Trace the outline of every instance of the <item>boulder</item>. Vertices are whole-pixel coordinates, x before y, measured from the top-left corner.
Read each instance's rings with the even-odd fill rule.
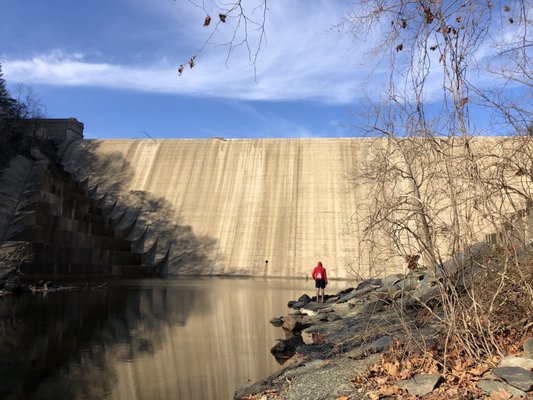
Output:
[[[422,274],[413,273],[408,275],[403,280],[395,284],[397,285],[404,291],[411,291],[416,289],[420,284],[423,281],[424,275]]]
[[[311,298],[306,294],[303,295],[299,297],[301,298],[298,298],[298,302],[303,304],[304,305],[309,304],[307,303],[311,302]]]
[[[296,310],[300,309],[306,305],[305,303],[298,301],[297,302],[293,302],[289,307]]]
[[[341,297],[344,295],[345,295],[355,290],[353,289],[355,288],[349,288],[342,290],[339,292],[338,292],[336,296]]]
[[[403,280],[404,276],[403,274],[392,274],[382,278],[381,282],[381,286],[384,287],[389,287]]]
[[[325,314],[326,318],[326,320],[329,322],[333,322],[342,319],[339,315],[333,312],[331,313]]]
[[[282,328],[288,331],[292,332],[296,330],[300,327],[302,319],[302,315],[289,315],[284,317],[282,325]]]
[[[523,368],[529,370],[533,369],[533,360],[532,358],[520,357],[516,357],[508,356],[510,357],[505,357],[501,359],[498,365],[498,367],[518,367]]]
[[[409,308],[421,308],[423,303],[431,308],[432,308],[440,302],[439,295],[439,287],[437,286],[429,287],[431,286],[419,286],[416,290],[409,292],[402,298],[401,303],[404,307]]]
[[[382,311],[387,303],[385,301],[381,300],[375,300],[377,301],[372,301],[368,302],[363,305],[362,313],[365,314],[374,314],[379,312]]]
[[[296,348],[303,344],[301,336],[295,336],[288,339],[283,340],[279,340],[271,349],[271,353],[279,364],[283,364],[296,353]]]
[[[441,375],[431,374],[418,374],[411,379],[398,381],[396,385],[408,391],[408,393],[414,395],[423,396],[433,391],[441,379]]]
[[[489,380],[481,380],[476,384],[479,388],[488,394],[501,391],[502,389],[509,393],[515,397],[527,397],[526,393],[504,382],[495,381]]]
[[[326,309],[330,309],[330,305],[328,305],[324,303],[320,303],[312,301],[304,306],[303,306],[301,311],[306,314],[310,315],[309,311],[315,312],[317,314],[323,310]]]
[[[322,345],[326,343],[326,340],[325,335],[319,332],[309,332],[306,331],[302,332],[302,339],[305,345]]]
[[[284,318],[281,316],[279,317],[274,317],[269,321],[273,326],[278,327],[282,326]]]
[[[369,354],[378,353],[376,352],[380,352],[393,345],[393,340],[388,336],[383,336],[371,342],[362,344],[361,346],[347,353],[347,357],[354,359],[359,359]]]
[[[497,367],[492,372],[496,375],[503,379],[508,383],[513,386],[527,392],[533,389],[533,372],[519,367]]]
[[[326,303],[330,304],[337,303],[337,302],[339,299],[339,297],[337,296],[332,296],[328,298],[327,297]]]
[[[382,285],[382,280],[380,279],[366,279],[359,283],[355,290],[358,290],[363,289],[368,287],[373,288],[374,288],[378,287]]]
[[[349,293],[344,295],[340,297],[336,304],[339,304],[344,303],[352,299],[356,298],[360,298],[368,294],[374,290],[374,289],[370,287],[367,287],[362,289],[349,292]]]
[[[533,359],[533,337],[529,338],[524,342],[523,347],[524,351],[523,356],[524,357],[528,358]]]

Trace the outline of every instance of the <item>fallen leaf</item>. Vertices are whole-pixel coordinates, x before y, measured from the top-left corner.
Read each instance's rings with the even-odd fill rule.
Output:
[[[399,394],[401,391],[401,390],[398,386],[394,385],[392,386],[385,386],[381,388],[380,387],[379,394],[382,396],[391,396]]]
[[[383,370],[387,372],[391,377],[396,378],[400,370],[399,362],[395,361],[397,362],[386,363],[382,365]]]
[[[469,374],[476,376],[481,376],[487,372],[489,369],[490,371],[490,366],[486,364],[479,364],[474,368],[468,371]]]
[[[380,396],[375,392],[369,392],[366,394],[370,399],[371,400],[379,400],[380,398]]]

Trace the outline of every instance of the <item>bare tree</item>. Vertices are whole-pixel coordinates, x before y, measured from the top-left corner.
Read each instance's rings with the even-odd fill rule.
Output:
[[[256,72],[256,64],[262,46],[266,38],[265,26],[267,17],[267,0],[241,0],[226,2],[217,1],[215,0],[203,1],[187,0],[194,6],[199,8],[205,13],[205,17],[202,22],[204,27],[208,30],[208,35],[202,46],[198,50],[189,60],[178,67],[178,72],[180,76],[187,66],[192,69],[196,64],[197,57],[209,46],[225,47],[227,49],[226,64],[231,56],[231,55],[236,48],[242,47],[246,48],[249,60],[254,68],[254,75]],[[220,43],[215,40],[218,32],[225,30],[232,32],[229,40]]]
[[[470,356],[480,359],[505,350],[498,338],[504,322],[525,331],[531,328],[531,320],[522,320],[523,311],[533,307],[533,293],[528,279],[532,277],[530,240],[532,171],[531,137],[524,136],[533,119],[531,106],[530,11],[524,1],[509,3],[486,1],[408,1],[366,0],[344,18],[340,26],[353,34],[356,40],[378,34],[382,38],[369,57],[389,61],[390,75],[381,99],[374,108],[371,121],[364,129],[376,139],[368,157],[354,173],[354,181],[368,189],[368,204],[361,210],[365,226],[363,231],[365,244],[379,261],[409,259],[416,253],[436,276],[442,313],[433,315],[446,327],[445,350],[452,343],[458,343]],[[507,139],[476,140],[477,131],[472,113],[490,110],[488,117],[500,123],[500,131],[514,136]],[[490,249],[480,245],[485,233],[490,233],[494,247]],[[502,301],[511,293],[520,293],[520,301]],[[479,75],[494,82],[491,88],[479,80]],[[492,53],[490,63],[482,54]],[[512,310],[499,307],[512,304]]]

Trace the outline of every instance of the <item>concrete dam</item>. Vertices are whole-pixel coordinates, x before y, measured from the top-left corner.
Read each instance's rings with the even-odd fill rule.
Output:
[[[355,212],[357,204],[366,197],[361,188],[353,188],[348,177],[355,166],[367,155],[371,141],[366,139],[337,138],[333,139],[231,139],[214,138],[202,140],[177,139],[157,140],[72,140],[59,151],[66,170],[88,177],[90,182],[128,206],[128,212],[141,216],[148,229],[157,231],[164,248],[172,242],[169,273],[211,275],[212,274],[292,277],[306,277],[319,259],[323,262],[331,278],[349,278],[354,270],[363,274],[369,269],[361,260],[366,258],[359,247],[359,226]]]

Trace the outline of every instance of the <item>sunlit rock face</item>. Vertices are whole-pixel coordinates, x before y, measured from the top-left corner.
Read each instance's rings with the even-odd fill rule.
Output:
[[[70,170],[84,170],[93,182],[105,182],[100,188],[109,190],[116,195],[129,195],[133,206],[142,207],[142,214],[151,213],[146,222],[163,229],[162,241],[174,240],[170,272],[196,274],[222,274],[268,276],[306,276],[319,259],[326,265],[330,277],[345,278],[350,272],[350,266],[359,259],[357,224],[352,224],[357,204],[364,195],[361,189],[354,189],[347,178],[361,158],[366,156],[369,142],[363,139],[321,139],[177,140],[110,140],[78,141],[70,144],[63,155],[63,164]]]

